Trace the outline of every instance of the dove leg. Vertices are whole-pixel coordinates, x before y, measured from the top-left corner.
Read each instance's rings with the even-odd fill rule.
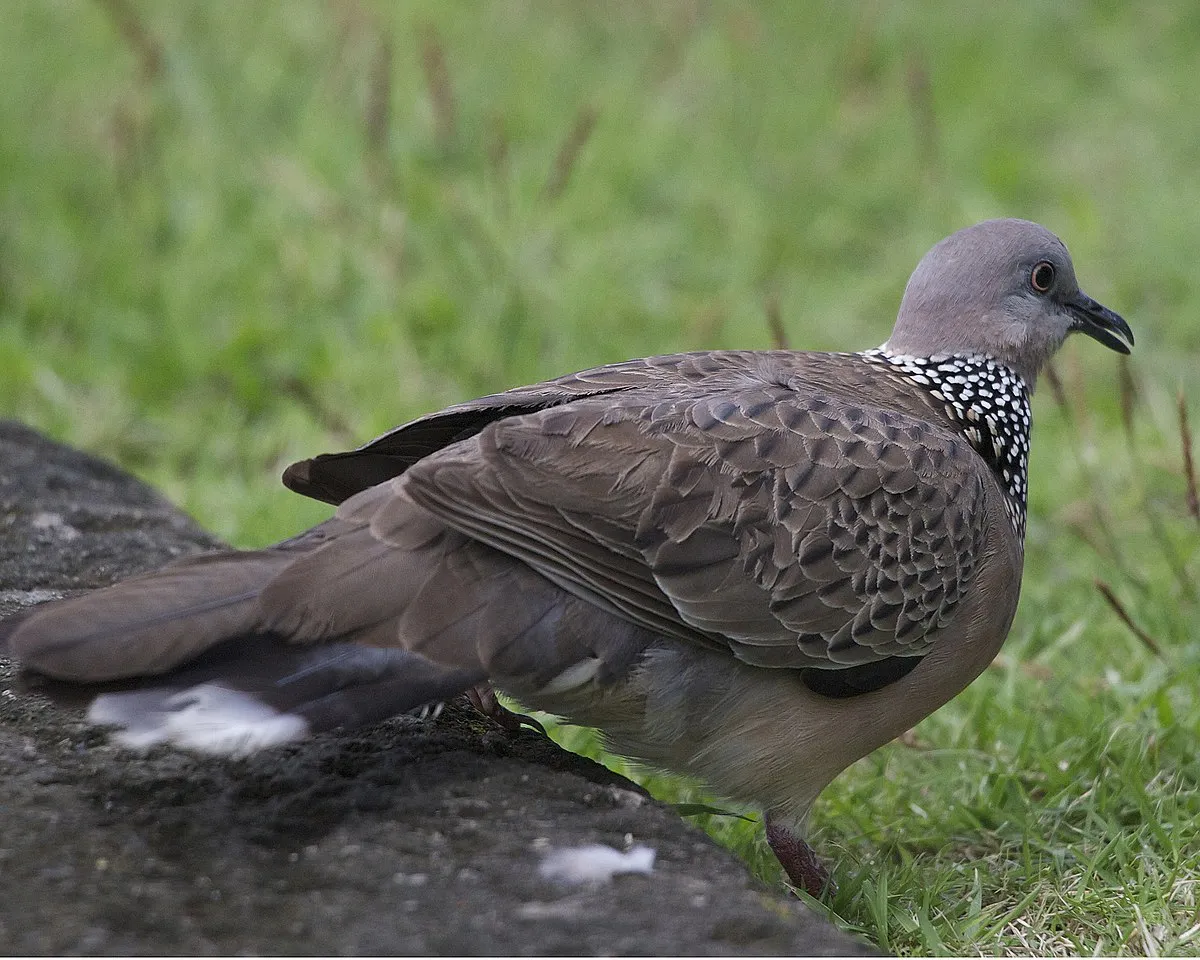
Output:
[[[818,858],[810,845],[800,836],[771,818],[769,813],[766,818],[766,834],[768,843],[793,884],[816,898],[836,892],[836,886],[827,869]]]

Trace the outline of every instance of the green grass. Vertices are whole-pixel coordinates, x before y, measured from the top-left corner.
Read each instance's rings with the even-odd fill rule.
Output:
[[[1200,297],[1194,256],[1200,231],[1200,116],[1190,101],[1200,16],[1190,5],[1028,2],[975,9],[968,24],[952,2],[847,6],[678,2],[369,3],[365,0],[248,4],[11,0],[0,35],[0,411],[116,461],[157,485],[211,529],[242,546],[265,544],[324,517],[325,509],[284,492],[275,479],[290,460],[362,441],[401,421],[458,399],[628,356],[701,348],[770,346],[765,303],[776,300],[793,346],[851,350],[882,342],[911,267],[930,244],[959,225],[1011,214],[1044,221],[1070,243],[1085,290],[1127,316],[1139,339],[1129,370],[1138,390],[1130,430],[1124,427],[1116,358],[1089,341],[1069,344],[1058,364],[1064,402],[1044,386],[1037,397],[1030,521],[1023,603],[1004,655],[974,686],[907,737],[855,765],[826,792],[814,814],[815,838],[841,885],[830,914],[889,950],[911,953],[1195,953],[1200,945],[1200,640],[1200,525],[1187,514],[1174,395],[1182,388],[1200,422]],[[773,881],[779,876],[752,823],[713,817],[711,828]],[[1104,579],[1163,653],[1155,657],[1101,600],[1093,579]],[[660,796],[691,799],[687,786],[656,779]]]

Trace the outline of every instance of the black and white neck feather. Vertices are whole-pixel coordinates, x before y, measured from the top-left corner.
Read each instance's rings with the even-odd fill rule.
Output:
[[[940,354],[927,357],[893,353],[881,347],[859,353],[868,362],[886,364],[900,379],[921,389],[942,406],[947,417],[958,426],[964,437],[986,462],[1001,484],[1009,517],[1018,536],[1023,539],[1026,525],[1027,481],[1031,423],[1030,391],[1024,379],[1013,369],[985,354],[975,353]]]

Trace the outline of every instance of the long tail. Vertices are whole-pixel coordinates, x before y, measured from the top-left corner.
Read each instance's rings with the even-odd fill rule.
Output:
[[[0,645],[57,699],[91,699],[90,720],[122,728],[119,738],[133,747],[168,742],[199,751],[240,753],[336,727],[356,726],[442,700],[491,678],[510,690],[540,690],[581,662],[606,664],[604,673],[621,673],[653,637],[563,591],[520,562],[449,528],[407,499],[403,491],[382,484],[344,502],[333,519],[273,548],[249,552],[229,551],[180,561],[161,570],[83,596],[46,604],[0,626]],[[373,523],[387,505],[387,523]]]
[[[405,649],[406,639],[421,640],[405,610],[446,611],[446,596],[471,593],[471,585],[453,581],[445,560],[462,541],[414,507],[410,543],[384,543],[371,534],[369,520],[380,494],[360,496],[326,523],[277,546],[258,551],[227,551],[178,561],[162,569],[77,597],[49,603],[0,623],[0,650],[19,662],[24,682],[61,702],[93,701],[87,715],[92,722],[121,728],[117,739],[130,746],[146,747],[165,742],[204,752],[240,753],[334,728],[359,726],[450,697],[487,679],[474,643],[479,625],[469,598],[446,623],[461,642],[436,644],[435,658]]]
[[[0,646],[24,666],[55,679],[90,683],[165,673],[229,638],[254,632],[259,618],[258,595],[294,558],[283,549],[254,552],[228,552],[189,558],[153,573],[136,577],[99,591],[39,606],[25,615],[0,623]]]

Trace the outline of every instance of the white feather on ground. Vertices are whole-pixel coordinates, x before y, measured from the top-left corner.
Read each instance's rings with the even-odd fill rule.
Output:
[[[642,845],[635,846],[625,853],[601,843],[577,847],[563,848],[552,851],[545,856],[539,868],[539,874],[544,878],[572,885],[607,882],[615,875],[621,873],[640,873],[647,874],[652,873],[656,850]]]

